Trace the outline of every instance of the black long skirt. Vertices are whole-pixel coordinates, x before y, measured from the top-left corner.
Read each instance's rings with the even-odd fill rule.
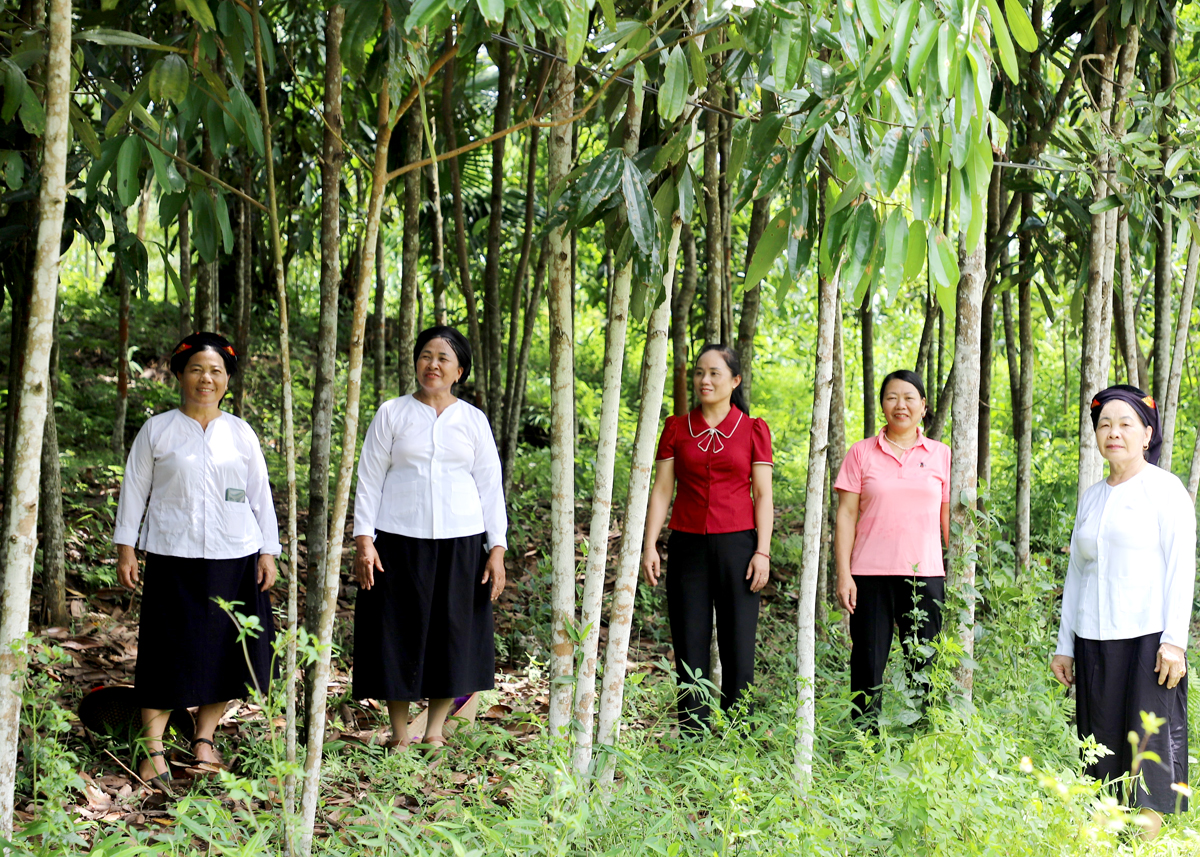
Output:
[[[258,554],[236,559],[213,560],[148,554],[145,567],[135,686],[142,707],[158,709],[185,708],[246,697],[256,686],[266,693],[271,678],[273,626],[270,598],[256,583]],[[239,627],[217,604],[216,598],[235,603],[234,612],[258,618],[262,630],[254,637],[247,636],[244,647],[238,640]]]
[[[1133,750],[1128,739],[1130,731],[1139,735],[1139,753],[1155,753],[1161,761],[1142,758],[1136,790],[1131,796],[1125,788],[1123,796],[1128,804],[1168,813],[1187,810],[1189,802],[1170,787],[1176,783],[1186,784],[1188,777],[1187,724],[1187,680],[1186,675],[1173,690],[1158,684],[1158,675],[1154,670],[1161,634],[1156,633],[1136,638],[1104,641],[1075,637],[1076,711],[1078,733],[1081,739],[1090,735],[1114,752],[1086,768],[1088,774],[1098,779],[1115,780],[1131,773]],[[1146,737],[1141,712],[1152,713],[1167,720],[1156,734]]]
[[[486,562],[485,534],[446,539],[423,539],[379,532],[374,543],[385,572],[376,571],[372,589],[359,589],[355,606],[353,697],[403,701],[457,697],[494,687],[495,662],[493,617],[489,584],[480,583]]]

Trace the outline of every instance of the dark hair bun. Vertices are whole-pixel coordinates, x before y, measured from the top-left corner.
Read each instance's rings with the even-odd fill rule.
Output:
[[[231,343],[224,337],[214,332],[197,332],[186,337],[178,344],[172,353],[169,365],[170,371],[177,376],[183,372],[191,358],[197,353],[210,349],[222,357],[227,374],[231,377],[236,374],[238,367],[238,357]]]

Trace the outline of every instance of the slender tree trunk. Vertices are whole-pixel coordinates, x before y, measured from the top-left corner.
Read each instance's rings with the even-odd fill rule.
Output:
[[[1006,289],[1002,294],[1001,299],[1006,365],[1008,372],[1010,398],[1011,430],[1015,442],[1019,435],[1019,418],[1018,413],[1020,381],[1020,369],[1018,345],[1013,307],[1012,289]]]
[[[40,480],[39,476],[48,390],[48,365],[53,343],[53,323],[60,259],[59,253],[66,194],[65,180],[69,125],[71,26],[71,0],[50,0],[45,95],[45,128],[38,207],[39,221],[19,394],[20,398],[12,456],[5,461],[10,478],[5,499],[4,568],[2,607],[0,611],[0,739],[0,837],[12,839],[18,747],[20,742],[21,672],[25,666],[30,600],[35,551]]]
[[[546,275],[547,261],[547,243],[543,243],[535,269],[533,286],[525,313],[522,337],[512,398],[512,403],[507,415],[508,424],[506,430],[509,442],[503,461],[504,483],[506,495],[511,485],[512,475],[516,452],[520,439],[521,415],[523,408],[528,372],[529,357],[531,350],[534,327],[539,316]]]
[[[1118,250],[1121,281],[1121,302],[1120,311],[1114,313],[1114,318],[1120,322],[1117,326],[1121,347],[1121,353],[1126,369],[1126,381],[1131,385],[1142,388],[1138,355],[1138,343],[1134,289],[1128,216],[1120,218],[1118,226]]]
[[[236,239],[235,244],[235,296],[234,305],[235,349],[240,357],[244,356],[241,323],[246,303],[249,299],[248,276],[250,250],[248,244],[250,233],[249,223],[250,207],[244,200],[239,199]],[[238,373],[230,381],[234,415],[244,418],[245,392],[245,379],[243,373]],[[248,164],[242,175],[249,176]],[[244,190],[249,191],[248,182],[243,183]]]
[[[985,262],[987,241],[981,237],[978,247],[962,257],[961,276],[957,289],[953,396],[954,414],[951,443],[952,449],[970,451],[978,450],[979,433],[981,308],[986,280]],[[960,615],[959,636],[966,657],[972,657],[974,640],[975,526],[974,509],[978,486],[977,457],[968,454],[953,456],[951,466],[951,522],[950,567],[947,584],[962,593],[966,606]],[[967,699],[971,698],[974,672],[968,667],[960,667],[955,673]]]
[[[670,318],[670,296],[676,284],[672,281],[664,291],[664,296],[650,315],[645,344],[638,420],[631,463],[626,517],[610,614],[597,739],[598,744],[614,747],[619,737],[628,650],[644,536],[647,506],[654,466],[654,453],[667,375],[667,347]],[[672,231],[667,250],[664,272],[675,281],[682,220],[677,210],[672,219]],[[615,767],[614,755],[605,757],[601,780],[605,784],[612,783]]]
[[[991,426],[992,374],[994,332],[994,297],[991,289],[983,288],[980,327],[980,360],[978,424],[977,478],[980,485],[990,484],[991,466],[990,432]]]
[[[216,332],[219,328],[218,270],[216,258],[211,263],[201,259],[198,267],[194,317],[197,330]],[[202,144],[202,167],[211,175],[217,175],[217,162],[211,146],[211,137],[207,128],[203,131]],[[210,188],[206,193],[211,197],[216,197]]]
[[[742,365],[742,386],[748,403],[752,403],[752,392],[754,349],[754,343],[761,303],[762,285],[761,282],[743,294],[741,315],[739,321],[736,349]],[[771,195],[769,194],[753,202],[750,222],[748,227],[745,263],[747,271],[769,218]]]
[[[1196,287],[1197,274],[1200,263],[1200,243],[1192,239],[1190,243],[1182,293],[1179,300],[1179,309],[1174,338],[1174,344],[1165,400],[1162,406],[1162,445],[1159,466],[1170,472],[1172,460],[1183,367]]]
[[[704,169],[703,182],[706,211],[705,227],[706,273],[705,343],[720,343],[723,299],[723,276],[722,265],[723,251],[722,220],[719,175],[719,112],[709,110],[705,115]],[[710,80],[710,101],[714,98],[719,103],[719,81]]]
[[[507,136],[500,136],[492,145],[491,195],[487,239],[487,252],[484,277],[485,362],[488,368],[487,400],[490,405],[493,431],[499,433],[504,418],[500,404],[503,396],[502,377],[500,370],[502,359],[502,316],[500,274],[503,226],[504,153]],[[510,125],[513,86],[512,59],[508,46],[497,42],[493,44],[498,75],[497,96],[493,124],[493,133],[499,133]]]
[[[40,480],[39,524],[42,537],[42,560],[44,615],[46,622],[53,626],[67,626],[70,622],[66,601],[65,558],[65,528],[63,515],[61,473],[56,418],[54,406],[58,391],[59,343],[58,313],[55,308],[52,336],[53,340],[48,367],[47,413],[44,425]]]
[[[931,358],[935,334],[937,326],[937,303],[931,294],[926,293],[924,297],[925,305],[925,312],[918,352],[917,362],[914,370],[917,375],[924,377],[933,375],[928,369],[933,365]],[[934,386],[929,382],[927,393]]]
[[[551,678],[549,732],[552,739],[566,738],[572,715],[572,686],[574,648],[567,626],[575,621],[574,457],[575,447],[574,347],[573,324],[573,261],[570,237],[560,226],[550,230],[548,242],[549,268],[551,428],[551,506],[550,521],[552,582],[551,587]],[[548,165],[548,186],[554,194],[570,171],[574,127],[569,122],[550,129]],[[573,113],[574,67],[556,63],[552,72],[553,103],[551,121],[564,121]],[[566,50],[560,41],[556,48],[561,55]]]
[[[1200,488],[1200,430],[1197,430],[1192,457],[1190,465],[1187,489],[1194,505],[1197,499],[1197,493]]]
[[[415,342],[417,321],[416,314],[420,244],[421,170],[412,170],[403,176],[404,198],[404,211],[402,251],[401,294],[399,318],[398,392],[403,396],[415,390],[415,371],[412,353]],[[418,111],[410,110],[405,135],[405,161],[411,164],[421,159],[422,147],[422,125]]]
[[[191,288],[192,272],[190,230],[190,203],[185,200],[177,219],[178,227],[180,295],[179,296],[179,338],[183,339],[193,332],[191,306]]]
[[[1023,233],[1020,241],[1021,277],[1018,287],[1019,339],[1019,353],[1020,359],[1018,393],[1014,406],[1014,418],[1017,425],[1016,530],[1017,571],[1022,575],[1027,574],[1030,568],[1031,534],[1032,446],[1032,417],[1034,374],[1036,353],[1033,342],[1032,305],[1032,287],[1033,245],[1031,237]],[[1024,194],[1022,200],[1023,220],[1033,213],[1032,194]]]
[[[375,327],[373,345],[374,370],[373,374],[374,398],[376,407],[383,403],[386,389],[386,323],[385,304],[387,285],[387,273],[382,236],[382,233],[377,242],[375,268],[374,317]]]
[[[260,14],[257,2],[251,14],[260,117],[264,142],[270,241],[279,316],[279,356],[281,368],[281,430],[286,483],[287,505],[286,579],[287,583],[287,621],[289,636],[286,660],[286,694],[288,714],[285,737],[289,762],[295,760],[296,644],[298,587],[297,572],[298,524],[295,434],[287,288],[276,189],[272,137],[272,128],[263,58]],[[294,788],[288,789],[285,783],[285,799],[289,804],[288,809],[294,811]]]
[[[1151,394],[1159,402],[1165,398],[1169,376],[1171,337],[1172,249],[1173,224],[1170,210],[1164,202],[1156,209],[1154,291],[1154,335],[1152,351],[1153,377]],[[1177,68],[1175,55],[1174,2],[1170,2],[1171,14],[1164,16],[1161,36],[1165,50],[1159,50],[1160,80],[1159,92],[1167,93],[1175,87],[1177,80]],[[1175,118],[1164,115],[1159,130],[1162,162],[1166,162],[1172,152],[1171,142],[1176,130]]]
[[[316,643],[321,647],[313,669],[312,704],[308,713],[307,749],[304,762],[304,781],[301,802],[301,832],[296,852],[299,857],[311,855],[325,737],[327,690],[330,674],[331,648],[349,496],[357,450],[368,301],[366,283],[373,268],[388,172],[387,155],[393,127],[388,87],[383,87],[378,97],[377,127],[372,180],[361,255],[359,259],[349,342],[348,374],[342,448],[326,550],[326,569],[323,591],[309,594],[320,598],[321,606]],[[384,6],[382,29],[385,33],[391,25],[390,7]]]
[[[609,302],[605,348],[601,410],[599,419],[589,537],[581,610],[582,652],[575,692],[573,726],[575,734],[573,765],[578,772],[585,773],[591,764],[593,723],[600,624],[602,616],[602,600],[607,563],[615,463],[616,459],[625,349],[634,261],[630,258],[616,273]],[[624,154],[631,159],[638,154],[642,122],[642,92],[631,87],[627,101],[623,146]],[[628,225],[623,210],[618,216],[614,232],[620,234]]]
[[[129,281],[120,265],[116,263],[114,272],[118,295],[117,389],[117,393],[113,428],[110,440],[110,449],[114,455],[123,458],[125,451],[125,429],[129,383],[129,359],[130,288]]]
[[[681,236],[683,260],[682,284],[672,296],[672,316],[671,329],[673,369],[672,374],[673,413],[678,416],[689,412],[689,321],[697,286],[698,275],[695,237],[688,224],[683,224]]]
[[[810,428],[805,509],[803,529],[797,646],[797,691],[798,699],[793,774],[797,782],[811,784],[815,727],[815,626],[820,538],[824,515],[815,512],[825,508],[825,483],[829,442],[830,411],[833,392],[833,369],[838,287],[836,279],[818,278],[817,327],[813,402]]]
[[[874,315],[870,291],[864,297],[859,313],[861,326],[863,394],[863,437],[867,438],[877,433],[876,400],[874,360]]]

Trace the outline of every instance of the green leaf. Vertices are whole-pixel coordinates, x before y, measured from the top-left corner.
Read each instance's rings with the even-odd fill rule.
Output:
[[[659,93],[659,112],[666,124],[674,122],[682,113],[687,97],[689,78],[686,56],[680,46],[676,45],[668,54],[663,84]]]
[[[952,85],[951,78],[954,35],[948,22],[944,22],[938,30],[937,71],[938,79],[942,93],[947,98],[952,97]]]
[[[678,183],[679,206],[680,216],[684,223],[690,223],[694,213],[694,178],[692,170],[685,159],[683,163]]]
[[[930,240],[929,256],[930,270],[936,289],[936,295],[943,311],[948,318],[955,317],[955,298],[957,286],[960,276],[955,250],[951,243],[936,225],[930,224],[929,234]]]
[[[101,147],[101,152],[88,174],[85,189],[85,196],[89,199],[93,198],[101,180],[106,176],[115,162],[123,141],[122,137],[112,137],[105,140]]]
[[[504,0],[478,0],[478,6],[485,20],[491,23],[503,23],[505,12],[505,5]],[[610,5],[611,7],[611,0],[609,0]]]
[[[4,95],[3,106],[0,110],[0,119],[6,124],[13,118],[21,104],[24,91],[29,88],[24,74],[18,66],[9,59],[0,59],[0,64],[4,71]]]
[[[989,12],[992,24],[992,29],[1002,67],[1012,82],[1017,83],[1019,79],[1019,69],[1014,47],[1009,35],[1007,25],[996,0],[984,0]]]
[[[856,6],[859,13],[859,18],[868,34],[874,39],[879,39],[885,32],[886,28],[881,15],[878,0],[858,0]]]
[[[215,209],[217,220],[221,230],[224,249],[227,254],[231,254],[233,250],[233,246],[234,242],[229,213],[224,193],[216,192]]]
[[[692,76],[697,89],[703,88],[708,76],[708,72],[704,57],[700,49],[694,41],[688,41],[688,55]]]
[[[26,86],[21,95],[21,102],[19,110],[19,115],[23,126],[27,133],[35,137],[40,137],[44,134],[46,118],[44,108],[31,88]]]
[[[216,30],[216,23],[213,14],[206,0],[183,0],[183,5],[191,16],[206,30]]]
[[[770,271],[786,245],[789,232],[789,220],[786,213],[781,212],[770,219],[761,236],[747,269],[743,288],[748,291],[756,286]]]
[[[130,112],[134,109],[135,105],[140,108],[140,99],[147,94],[149,87],[149,75],[145,75],[130,94],[110,118],[105,127],[105,137],[112,137],[117,136],[128,119]]]
[[[615,30],[618,23],[614,0],[599,0],[605,19],[606,24],[611,29]]]
[[[158,61],[150,71],[149,90],[151,98],[158,102],[168,100],[178,106],[182,104],[187,95],[191,79],[191,75],[186,61],[177,54],[169,54]]]
[[[644,254],[649,255],[653,252],[656,234],[656,224],[651,201],[645,181],[641,173],[634,164],[633,159],[625,158],[621,178],[621,188],[626,204],[626,211],[631,233],[636,244]]]
[[[660,173],[672,167],[686,154],[688,141],[691,130],[690,125],[685,125],[676,132],[667,143],[660,147],[654,158],[651,169],[655,173]]]
[[[883,182],[881,189],[885,195],[891,194],[898,184],[906,168],[909,154],[909,135],[906,128],[892,128],[884,136],[880,145],[879,163],[881,168]]]
[[[1115,194],[1111,194],[1103,198],[1092,203],[1089,207],[1089,212],[1093,214],[1097,214],[1117,208],[1121,205],[1122,201],[1119,195]]]
[[[895,295],[904,279],[905,263],[907,259],[910,228],[907,220],[899,207],[893,210],[886,223],[884,233],[885,250],[884,281],[888,288],[889,298]]]
[[[857,292],[859,285],[865,280],[869,280],[873,274],[873,267],[872,263],[878,229],[878,223],[871,205],[867,200],[856,205],[848,241],[848,253],[843,272],[842,284],[846,293]]]
[[[928,222],[936,218],[937,214],[936,207],[937,185],[939,178],[932,149],[932,141],[928,133],[922,133],[917,137],[914,164],[910,178],[913,219]]]
[[[908,69],[908,80],[913,91],[917,92],[926,64],[932,51],[937,43],[939,21],[936,17],[924,24],[918,32],[915,49],[909,54]]]
[[[897,10],[893,25],[891,48],[891,61],[893,68],[899,69],[904,59],[908,55],[912,34],[917,20],[919,8],[917,0],[905,0]]]
[[[153,145],[147,145],[146,148],[152,162],[156,179],[164,194],[168,194],[180,192],[186,188],[186,183],[176,168],[174,162],[165,154]]]
[[[749,117],[738,120],[734,125],[731,131],[730,156],[726,172],[733,180],[740,176],[742,167],[745,157],[751,132],[754,126],[752,121]]]
[[[779,134],[786,120],[786,116],[779,113],[768,113],[763,115],[751,134],[748,149],[749,167],[756,172],[762,168],[764,160],[778,142]]]
[[[258,110],[254,107],[246,93],[241,89],[240,85],[235,85],[231,93],[231,104],[234,108],[235,115],[239,119],[246,138],[259,156],[263,157],[265,153],[265,145],[261,119]]]
[[[1194,182],[1184,182],[1174,187],[1169,195],[1179,199],[1189,199],[1200,195],[1200,185]]]
[[[428,24],[438,16],[447,5],[447,0],[415,0],[404,23],[404,30],[409,33]]]
[[[904,280],[912,280],[920,275],[925,266],[926,244],[926,227],[924,223],[914,222],[909,230],[907,249],[904,265]]]
[[[219,227],[213,202],[208,192],[202,190],[192,193],[192,204],[193,220],[191,234],[191,240],[195,245],[202,261],[210,263],[217,259],[217,242]]]
[[[107,46],[124,46],[137,47],[165,51],[174,51],[173,48],[160,44],[146,37],[130,32],[121,30],[104,28],[94,28],[73,34],[72,41],[84,41]]]
[[[0,168],[3,172],[5,183],[13,191],[19,190],[24,185],[24,164],[20,152],[10,150],[0,153]]]
[[[115,179],[117,196],[121,204],[126,208],[132,206],[136,201],[141,189],[138,173],[140,168],[142,151],[144,147],[140,138],[135,135],[126,137],[120,148],[116,161]]]
[[[1181,148],[1177,150],[1168,158],[1164,168],[1164,174],[1167,179],[1174,178],[1183,162],[1190,153],[1188,148]]]
[[[184,291],[182,285],[180,278],[175,268],[171,263],[169,257],[166,247],[160,242],[154,242],[160,253],[164,269],[173,287],[177,302],[182,304],[189,298]]]
[[[1032,53],[1038,49],[1038,38],[1031,21],[1019,0],[1005,0],[1005,9],[1012,34],[1017,44],[1026,51]]]
[[[567,59],[569,65],[576,65],[581,60],[586,41],[588,25],[588,14],[587,10],[572,0],[568,0],[565,6],[568,15],[567,28],[565,39]]]

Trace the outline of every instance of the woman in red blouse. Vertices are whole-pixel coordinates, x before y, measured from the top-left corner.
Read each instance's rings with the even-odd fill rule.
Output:
[[[694,678],[710,679],[710,645],[715,607],[722,672],[721,710],[735,705],[753,681],[759,593],[768,581],[773,516],[771,435],[765,420],[751,418],[742,389],[739,358],[729,346],[709,344],[701,350],[693,376],[697,407],[685,416],[667,418],[656,458],[656,475],[649,502],[642,564],[646,583],[655,586],[661,573],[657,542],[675,493],[669,540],[671,572],[667,579],[668,611],[681,690],[678,704],[680,725],[684,731],[698,731],[710,714],[700,695],[690,688]]]

